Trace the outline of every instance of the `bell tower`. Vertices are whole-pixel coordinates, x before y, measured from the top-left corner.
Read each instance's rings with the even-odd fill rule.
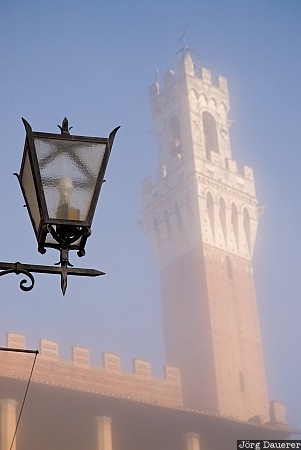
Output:
[[[232,156],[229,134],[229,98],[227,80],[219,75],[216,84],[212,82],[210,71],[203,66],[198,72],[187,48],[176,72],[170,70],[165,74],[163,86],[156,82],[150,88],[150,102],[159,152],[159,166],[154,184],[149,176],[142,181],[143,213],[143,226],[153,248],[160,273],[166,356],[167,364],[180,367],[185,407],[238,418],[243,420],[256,419],[266,423],[269,419],[267,391],[252,266],[252,257],[258,222],[258,208],[252,168],[246,166],[239,172]]]

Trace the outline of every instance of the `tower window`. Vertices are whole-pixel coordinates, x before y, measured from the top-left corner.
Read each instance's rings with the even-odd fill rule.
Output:
[[[242,372],[243,371],[239,371],[239,381],[241,393],[242,391],[244,394],[245,390],[245,385],[244,376]]]
[[[227,254],[226,259],[226,263],[227,273],[228,279],[232,280],[233,278],[233,276],[232,263],[230,258]]]
[[[181,157],[182,153],[182,140],[181,135],[180,122],[178,116],[174,115],[173,115],[170,120],[169,126],[171,135],[171,154],[174,156],[178,155],[177,156]]]
[[[158,254],[162,254],[163,246],[161,235],[157,218],[155,218],[153,222],[153,227],[155,238],[155,243],[157,250]]]
[[[166,226],[167,238],[169,239],[171,237],[172,233],[172,229],[169,217],[169,215],[167,211],[168,210],[165,210],[164,215],[164,221]]]
[[[249,212],[247,208],[245,208],[244,211],[244,228],[246,239],[248,246],[249,251],[251,252],[251,232],[250,221],[250,217]]]
[[[188,193],[186,196],[186,202],[187,214],[189,221],[190,226],[193,227],[194,227],[194,215],[192,205],[191,199]]]
[[[204,135],[206,155],[206,157],[209,161],[211,158],[211,151],[219,153],[219,149],[218,142],[216,122],[213,116],[213,115],[206,111],[202,113],[202,115]]]
[[[227,245],[227,236],[226,217],[226,208],[224,199],[221,196],[220,201],[220,203],[219,216],[223,233],[225,242]]]
[[[233,203],[232,202],[232,207],[231,220],[233,231],[235,238],[237,246],[237,250],[239,247],[239,239],[238,220],[238,213],[237,206]]]
[[[215,229],[214,210],[214,205],[213,198],[210,192],[208,192],[207,195],[206,203],[209,219],[212,232],[214,238],[215,233]]]
[[[177,227],[180,232],[184,231],[184,226],[182,216],[180,211],[178,202],[176,202],[175,207],[175,211],[176,221]]]

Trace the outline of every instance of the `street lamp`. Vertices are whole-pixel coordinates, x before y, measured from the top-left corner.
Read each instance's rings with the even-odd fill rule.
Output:
[[[34,132],[26,120],[22,118],[26,132],[26,137],[20,173],[15,174],[18,178],[38,244],[38,251],[44,255],[47,247],[60,250],[60,267],[27,265],[19,263],[0,263],[1,275],[12,272],[25,274],[31,279],[31,286],[26,286],[27,280],[21,280],[20,286],[21,290],[31,290],[34,284],[32,272],[61,274],[61,288],[64,295],[67,287],[67,275],[98,276],[104,273],[93,269],[74,269],[69,261],[68,256],[70,250],[77,250],[78,257],[84,256],[86,242],[91,233],[91,227],[94,214],[113,143],[118,127],[111,132],[108,138],[92,137],[70,135],[67,117],[60,127],[61,134]]]

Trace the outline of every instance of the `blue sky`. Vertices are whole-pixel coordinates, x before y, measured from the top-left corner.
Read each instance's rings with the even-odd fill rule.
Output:
[[[17,181],[11,174],[19,170],[25,134],[20,118],[24,116],[36,131],[58,132],[57,126],[67,116],[75,134],[107,136],[112,129],[121,124],[114,146],[89,241],[85,259],[70,256],[74,265],[101,269],[108,274],[100,279],[70,279],[65,299],[61,297],[59,279],[53,276],[37,276],[35,290],[26,294],[18,289],[18,278],[13,275],[0,278],[0,339],[3,344],[7,330],[26,334],[28,347],[36,348],[40,337],[59,340],[61,357],[69,358],[71,344],[89,346],[94,364],[99,364],[103,350],[122,354],[124,368],[130,371],[132,358],[143,358],[152,361],[154,375],[161,376],[164,363],[163,338],[158,275],[150,248],[138,225],[141,210],[140,181],[145,175],[154,175],[157,164],[157,152],[148,105],[148,87],[154,80],[157,66],[160,76],[179,61],[182,44],[178,38],[187,24],[186,42],[191,48],[197,65],[205,64],[216,75],[224,75],[229,81],[231,110],[230,118],[236,122],[231,129],[232,155],[240,163],[254,168],[259,204],[267,208],[260,222],[254,264],[270,396],[286,404],[290,424],[301,427],[300,349],[301,335],[300,327],[301,309],[299,281],[301,273],[300,147],[301,63],[301,2],[297,0],[174,0],[114,1],[0,0],[1,36],[0,186],[1,190],[0,243],[2,261],[50,264],[57,262],[60,256],[50,249],[45,256],[37,254],[35,239]]]

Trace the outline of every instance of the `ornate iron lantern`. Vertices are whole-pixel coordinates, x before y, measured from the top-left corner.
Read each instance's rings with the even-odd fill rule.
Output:
[[[26,137],[20,173],[15,174],[18,178],[38,244],[38,251],[43,254],[47,247],[56,249],[60,251],[60,268],[52,267],[47,273],[61,273],[61,283],[63,295],[66,291],[68,274],[95,276],[104,273],[90,269],[72,269],[68,256],[69,250],[77,250],[78,257],[84,256],[86,242],[91,233],[91,227],[93,218],[113,143],[118,127],[111,132],[108,138],[92,137],[70,135],[70,129],[66,117],[60,127],[61,134],[34,132],[26,120],[22,118],[26,132]],[[25,265],[20,265],[12,267],[4,267],[0,262],[0,267],[8,272],[22,273],[40,271],[36,270],[24,269]],[[24,279],[19,286],[24,290],[29,290],[24,284]],[[35,267],[48,267],[46,266],[31,266]],[[32,276],[27,274],[31,279],[33,284]]]

